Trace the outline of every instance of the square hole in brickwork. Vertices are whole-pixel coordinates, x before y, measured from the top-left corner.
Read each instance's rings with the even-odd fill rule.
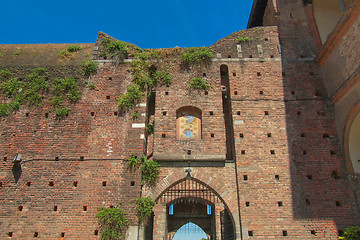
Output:
[[[263,39],[266,41],[268,41],[268,38]]]
[[[63,237],[61,238],[65,237],[65,232],[62,232],[60,235],[60,237]]]
[[[312,230],[310,231],[312,235],[316,235],[316,231],[314,230]]]
[[[249,58],[252,58],[254,56],[250,55],[249,54]]]
[[[59,161],[59,157],[55,157],[55,161]]]
[[[80,156],[80,160],[84,160],[84,156]]]
[[[320,97],[321,95],[320,91],[316,90],[314,95],[317,97]]]
[[[106,99],[110,99],[110,96],[106,96]]]
[[[118,112],[115,111],[114,114],[116,117],[118,114]]]
[[[242,138],[244,137],[244,134],[242,133],[240,133],[239,137]]]
[[[28,117],[29,117],[29,113],[25,113],[25,116]]]
[[[270,138],[272,137],[272,134],[271,133],[267,133],[267,137]]]
[[[114,206],[112,205],[110,205],[110,208],[114,208]]]
[[[303,150],[303,155],[306,155],[307,153],[307,151],[305,150]]]
[[[50,186],[54,186],[54,182],[53,181],[49,181],[48,185]]]
[[[206,77],[206,73],[203,73],[203,77]]]
[[[211,138],[214,138],[215,134],[214,136],[214,133],[211,133]]]
[[[259,94],[262,95],[263,95],[263,91],[260,91]]]
[[[324,111],[317,111],[317,114],[321,116],[325,116],[326,114],[326,112]]]
[[[77,187],[78,186],[78,182],[76,181],[74,181],[73,184],[74,187]]]
[[[245,154],[245,150],[241,150],[241,154]]]
[[[341,202],[340,201],[336,201],[335,204],[338,208],[339,207],[341,206]]]
[[[291,94],[294,95],[295,93],[295,91],[291,91]]]
[[[307,175],[308,180],[312,180],[313,178],[313,176],[311,175]]]
[[[31,181],[28,181],[26,184],[26,186],[31,186]]]
[[[233,77],[236,77],[236,72],[233,72]]]
[[[90,113],[92,117],[93,116],[96,114],[93,112]]]
[[[167,114],[167,111],[163,111],[162,114],[164,116],[168,115]]]
[[[94,230],[94,235],[97,236],[99,232],[99,230]]]
[[[252,231],[248,231],[248,235],[251,236],[253,236],[254,232]]]
[[[281,207],[283,206],[283,202],[282,201],[278,201],[278,206]]]
[[[109,77],[108,80],[112,80],[112,77]]]
[[[248,179],[248,175],[243,175],[243,178],[246,182]]]
[[[305,199],[305,202],[307,206],[310,206],[311,204],[309,199]]]
[[[169,92],[167,91],[166,90],[165,95],[169,95]]]
[[[87,211],[87,206],[83,206],[83,211]]]
[[[342,230],[338,230],[338,236],[343,236],[344,235],[344,231]]]
[[[250,202],[246,201],[245,204],[248,208],[250,206]]]
[[[162,136],[162,138],[166,138],[166,134],[163,133]]]
[[[130,186],[135,186],[135,181],[131,181]]]
[[[301,115],[301,111],[297,111],[297,115],[300,116]]]
[[[275,154],[275,150],[270,150],[270,154]]]
[[[283,236],[288,236],[288,232],[285,230],[283,230],[282,233]]]
[[[269,115],[269,112],[268,111],[264,111],[264,115]]]
[[[274,55],[270,55],[270,58],[274,58]]]
[[[303,133],[299,136],[303,138],[305,137],[305,133]]]
[[[334,169],[331,173],[331,177],[335,179],[339,179],[340,177],[337,171],[335,170]]]
[[[7,161],[7,157],[3,157],[3,161]]]
[[[239,111],[236,112],[237,115],[241,115],[241,112]]]
[[[275,180],[279,180],[279,175],[275,175]]]
[[[53,211],[58,211],[58,206],[54,206],[53,209]]]
[[[257,76],[261,76],[261,73],[259,72],[257,72]]]
[[[238,91],[234,91],[234,95],[238,95]]]
[[[107,184],[106,180],[105,182],[104,180],[102,183],[102,186],[106,186]]]
[[[231,55],[228,55],[228,58],[231,58]]]
[[[45,113],[45,118],[48,118],[49,117],[49,113]]]
[[[34,232],[34,236],[32,237],[37,238],[38,238],[39,234],[38,232]]]
[[[314,76],[314,72],[310,72],[308,73],[312,76]]]
[[[211,116],[214,115],[213,111],[210,111],[209,113]]]
[[[18,211],[22,211],[23,210],[23,206],[18,206]]]
[[[3,185],[2,181],[1,183],[0,181],[0,187],[4,186]]]
[[[204,94],[207,95],[208,95],[208,91],[204,91]]]
[[[335,151],[330,151],[331,156],[332,155],[336,155],[338,153]]]
[[[323,133],[323,138],[330,138],[330,135],[327,133]]]
[[[284,72],[282,72],[282,76],[286,76],[286,73]]]
[[[10,237],[12,237],[13,236],[13,232],[9,232],[6,234]]]

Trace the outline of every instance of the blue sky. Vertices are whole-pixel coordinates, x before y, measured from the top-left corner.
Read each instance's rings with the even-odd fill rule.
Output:
[[[2,11],[0,15],[1,28],[0,37],[0,44],[51,43],[95,43],[98,31],[102,31],[118,39],[135,44],[142,48],[154,48],[210,46],[218,40],[236,31],[246,28],[253,0],[224,0],[220,1],[208,0],[162,0],[144,1],[134,0],[130,1],[118,0],[97,1],[89,0],[64,0],[60,1],[30,0],[0,0],[0,7]]]

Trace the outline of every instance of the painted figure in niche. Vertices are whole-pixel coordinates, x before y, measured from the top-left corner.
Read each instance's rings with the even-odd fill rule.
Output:
[[[187,111],[183,111],[182,113],[181,111],[177,120],[178,126],[177,132],[178,130],[178,139],[183,140],[191,140],[200,139],[201,137],[201,121],[199,117],[198,117],[196,113]]]

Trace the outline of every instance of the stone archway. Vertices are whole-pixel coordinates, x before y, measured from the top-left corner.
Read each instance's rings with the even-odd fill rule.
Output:
[[[209,235],[211,240],[216,240],[220,239],[233,240],[235,239],[235,235],[234,231],[235,227],[234,220],[225,203],[218,193],[217,193],[207,185],[197,179],[189,177],[190,178],[184,178],[176,182],[159,194],[158,198],[156,199],[157,203],[154,208],[153,231],[153,240],[171,240],[175,231],[184,224],[188,222],[193,222],[199,226]],[[169,205],[177,206],[173,209],[179,214],[174,216],[169,216]],[[209,216],[205,211],[207,205],[211,206],[212,212]]]

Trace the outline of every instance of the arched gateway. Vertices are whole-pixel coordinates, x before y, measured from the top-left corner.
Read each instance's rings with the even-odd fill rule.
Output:
[[[145,239],[164,240],[162,239],[171,240],[175,234],[184,224],[191,222],[199,226],[211,240],[221,239],[226,240],[235,240],[234,223],[232,215],[229,213],[228,208],[223,199],[210,187],[197,179],[188,176],[176,182],[159,194],[156,199],[157,204],[154,208],[154,213],[153,218],[149,221],[145,227]]]

